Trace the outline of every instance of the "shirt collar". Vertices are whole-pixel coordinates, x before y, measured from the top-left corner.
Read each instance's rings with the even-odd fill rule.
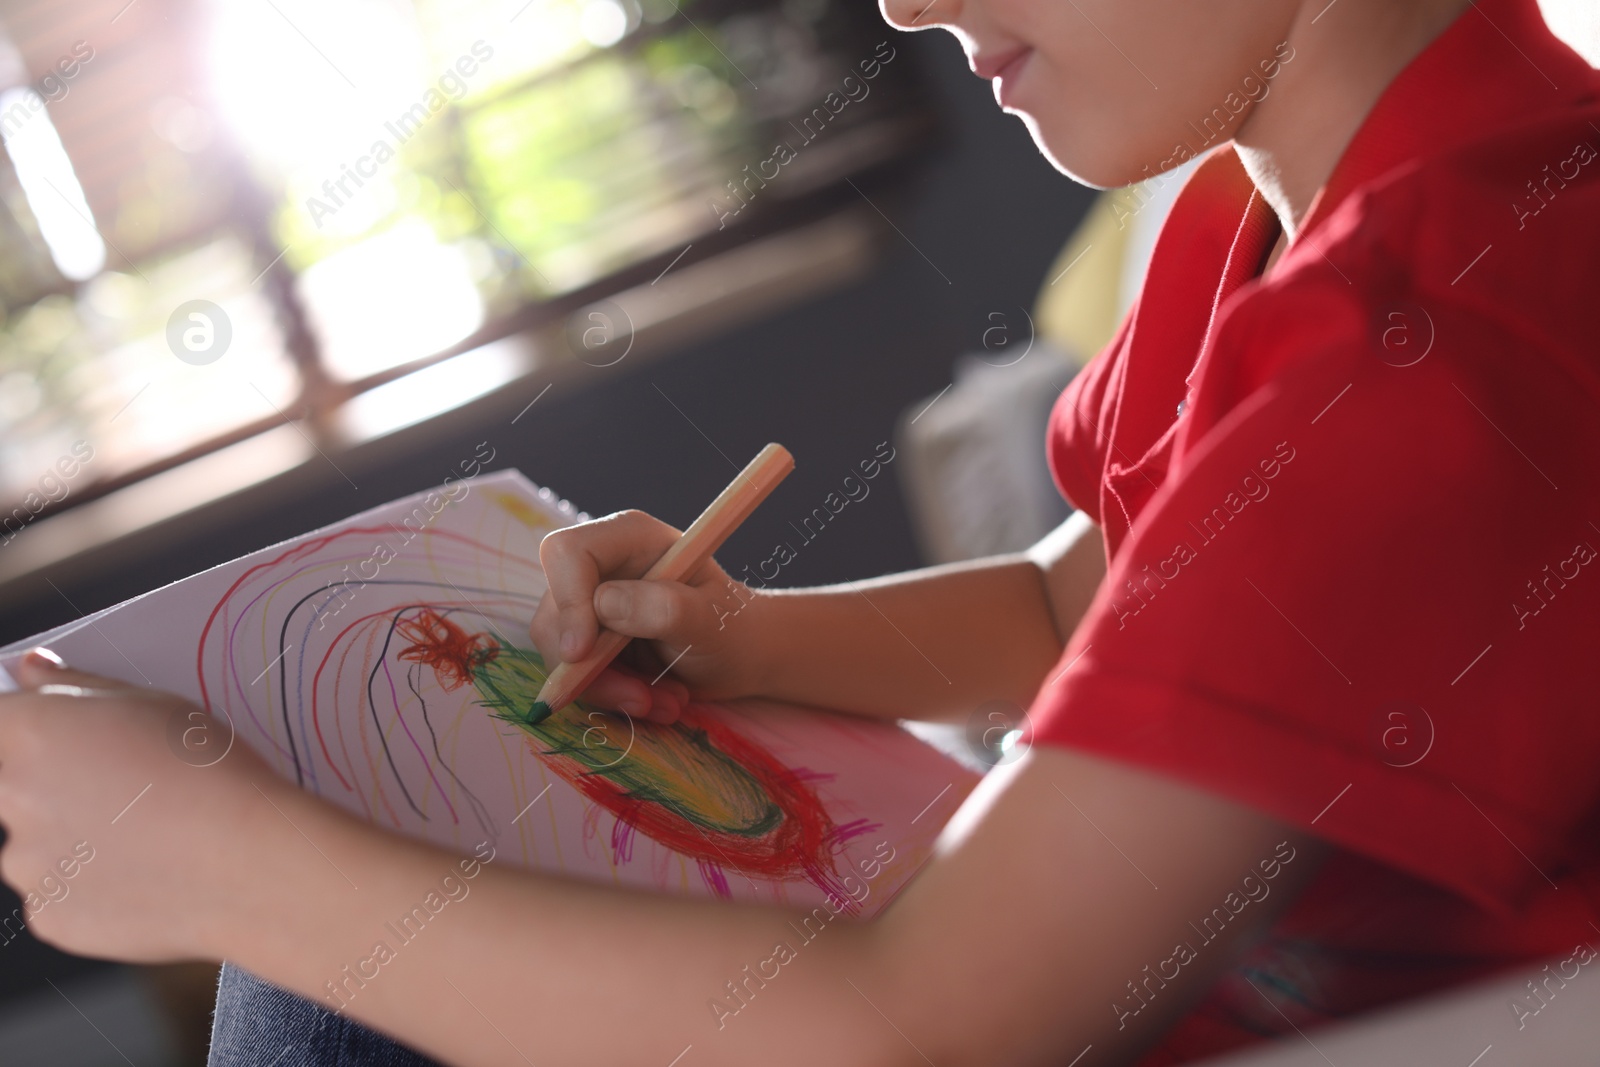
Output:
[[[1390,83],[1370,112],[1301,222],[1305,234],[1326,219],[1356,188],[1412,160],[1437,155],[1480,138],[1496,128],[1531,120],[1538,112],[1595,97],[1598,73],[1548,30],[1535,0],[1469,0],[1469,6]]]
[[[1301,238],[1330,216],[1353,191],[1397,168],[1471,142],[1505,126],[1532,121],[1539,113],[1600,96],[1600,74],[1547,29],[1535,0],[1475,0],[1385,88],[1308,211],[1301,228]],[[1196,337],[1205,349],[1223,303],[1257,276],[1280,232],[1277,217],[1250,179],[1231,144],[1212,150],[1188,179],[1161,230],[1137,305],[1131,343],[1142,351],[1161,350],[1192,360]],[[1142,445],[1166,428],[1164,399],[1151,407],[1153,423],[1135,435]],[[1204,302],[1188,299],[1198,276],[1219,279]],[[1191,386],[1202,367],[1192,361],[1183,368]]]

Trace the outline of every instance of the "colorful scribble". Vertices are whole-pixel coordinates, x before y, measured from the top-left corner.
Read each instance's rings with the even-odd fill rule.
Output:
[[[829,891],[836,887],[829,849],[836,835],[823,806],[800,772],[785,767],[764,750],[691,704],[680,720],[670,726],[629,720],[577,704],[552,715],[531,710],[548,671],[537,652],[501,643],[488,633],[471,634],[438,611],[423,609],[397,627],[411,643],[398,654],[401,659],[430,666],[446,691],[472,682],[487,708],[530,735],[530,749],[562,778],[617,818],[618,851],[626,851],[620,836],[635,830],[697,861],[712,888],[720,886],[719,867],[769,879],[803,877]]]
[[[507,828],[450,755],[466,729],[482,744],[473,717],[508,722],[524,735],[523,749],[592,805],[582,823],[584,840],[606,840],[611,866],[631,864],[637,838],[646,838],[692,863],[711,894],[729,897],[729,874],[772,886],[804,881],[827,893],[840,893],[833,857],[876,822],[832,819],[814,786],[828,777],[789,764],[730,724],[726,711],[692,703],[670,728],[576,705],[555,715],[535,716],[531,707],[547,673],[539,655],[504,636],[524,632],[544,586],[534,553],[520,553],[453,531],[434,529],[405,536],[393,526],[360,525],[304,540],[244,569],[209,613],[196,660],[202,702],[262,741],[296,783],[402,831],[431,826],[428,837],[497,835]],[[526,527],[538,513],[525,505],[504,512]],[[665,878],[659,853],[652,852],[655,881]]]

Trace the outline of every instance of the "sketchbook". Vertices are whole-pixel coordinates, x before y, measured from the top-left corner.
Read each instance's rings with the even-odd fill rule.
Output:
[[[579,518],[566,502],[508,470],[402,499],[207,571],[1,650],[0,669],[12,666],[28,648],[45,643],[77,668],[180,694],[209,709],[222,726],[206,731],[180,717],[168,727],[174,755],[197,767],[219,761],[233,744],[249,744],[285,778],[368,821],[466,855],[489,842],[498,861],[635,888],[811,907],[827,902],[867,918],[889,901],[929,857],[936,835],[978,779],[974,773],[896,725],[766,702],[691,703],[678,723],[664,727],[576,704],[540,719],[532,706],[547,669],[528,637],[529,622],[547,586],[537,560],[542,536]]]

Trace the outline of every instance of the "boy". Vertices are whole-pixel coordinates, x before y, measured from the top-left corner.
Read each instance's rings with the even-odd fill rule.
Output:
[[[1515,960],[1570,953],[1593,933],[1600,723],[1591,712],[1600,579],[1589,574],[1600,539],[1600,333],[1590,305],[1600,218],[1600,79],[1544,28],[1533,0],[1216,0],[885,0],[886,17],[904,29],[948,28],[1062,171],[1096,185],[1120,185],[1209,150],[1164,227],[1141,297],[1113,344],[1061,398],[1048,444],[1056,479],[1081,512],[1030,553],[832,589],[752,593],[735,626],[715,626],[729,579],[713,564],[685,585],[633,582],[674,531],[631,512],[550,535],[540,552],[552,586],[532,629],[545,655],[581,657],[603,623],[677,674],[657,687],[613,670],[590,696],[633,713],[671,719],[685,697],[758,693],[872,716],[958,716],[992,698],[1031,702],[1033,749],[988,777],[943,835],[935,860],[877,922],[834,928],[731,1019],[706,1005],[781,937],[788,911],[648,897],[486,867],[447,936],[421,940],[350,1005],[351,1016],[453,1063],[934,1064],[1178,1062],[1460,980]],[[69,949],[126,959],[227,958],[212,1062],[336,1062],[326,1042],[364,1049],[374,1035],[246,974],[309,997],[450,861],[432,848],[386,836],[277,781],[245,752],[202,774],[173,763],[161,737],[171,703],[35,657],[0,710],[0,875],[27,888],[78,840],[96,834],[93,874],[34,920],[38,934]],[[101,820],[150,782],[136,815],[104,834]],[[386,1062],[423,1062],[385,1043]]]

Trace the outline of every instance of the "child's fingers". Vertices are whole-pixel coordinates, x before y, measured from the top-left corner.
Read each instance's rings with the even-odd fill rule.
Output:
[[[621,580],[602,582],[594,592],[594,606],[599,622],[607,628],[630,637],[663,640],[682,645],[693,642],[704,625],[712,616],[703,594],[680,582]]]
[[[541,600],[530,623],[529,635],[544,662],[552,667],[559,661],[560,628],[559,613],[553,598],[546,597]]]
[[[680,700],[674,693],[662,686],[657,686],[652,689],[654,700],[649,716],[651,721],[664,725],[669,725],[677,720],[682,712],[685,701]]]
[[[632,717],[670,724],[680,716],[689,699],[687,687],[675,679],[663,678],[653,684],[619,662],[602,673],[580,698],[585,704],[609,710],[620,711]]]
[[[615,667],[611,667],[602,672],[580,697],[584,703],[603,709],[620,711],[634,718],[644,718],[649,716],[655,703],[655,697],[648,682]]]
[[[652,704],[646,717],[652,721],[668,724],[676,721],[689,701],[689,689],[683,682],[669,674],[667,661],[662,659],[653,643],[645,640],[634,640],[613,663],[612,668],[631,677],[648,681]]]
[[[550,589],[530,623],[530,636],[549,665],[577,660],[591,652],[600,627],[632,637],[665,640],[686,649],[714,616],[703,593],[684,583],[635,580],[680,536],[678,530],[641,512],[622,512],[604,519],[552,532],[540,544],[541,561]],[[676,722],[688,700],[688,688],[676,679],[663,678],[659,663],[646,672],[631,671],[628,652],[592,683],[581,697],[586,704],[664,723]],[[653,660],[644,646],[635,644],[631,653]]]
[[[557,655],[562,662],[571,662],[581,658],[591,650],[598,631],[598,622],[594,615],[592,604],[593,591],[599,580],[599,571],[594,559],[584,551],[563,552],[556,560],[543,560],[549,591],[545,599],[554,605]],[[541,548],[541,557],[547,554]]]
[[[680,709],[688,703],[690,698],[690,691],[687,685],[671,675],[663,676],[655,685],[654,689],[658,691],[665,690],[675,699]]]
[[[643,573],[679,536],[674,528],[641,512],[628,511],[550,533],[540,543],[540,561],[550,587],[547,599],[554,602],[558,635],[555,645],[561,659],[568,662],[583,657],[592,649],[598,626],[593,603],[595,589],[605,578],[618,577],[633,578]]]
[[[126,691],[133,688],[120,681],[72,669],[66,666],[57,655],[47,649],[39,648],[31,651],[18,663],[16,681],[26,689],[41,689],[48,686],[67,687],[89,693],[105,693]]]

